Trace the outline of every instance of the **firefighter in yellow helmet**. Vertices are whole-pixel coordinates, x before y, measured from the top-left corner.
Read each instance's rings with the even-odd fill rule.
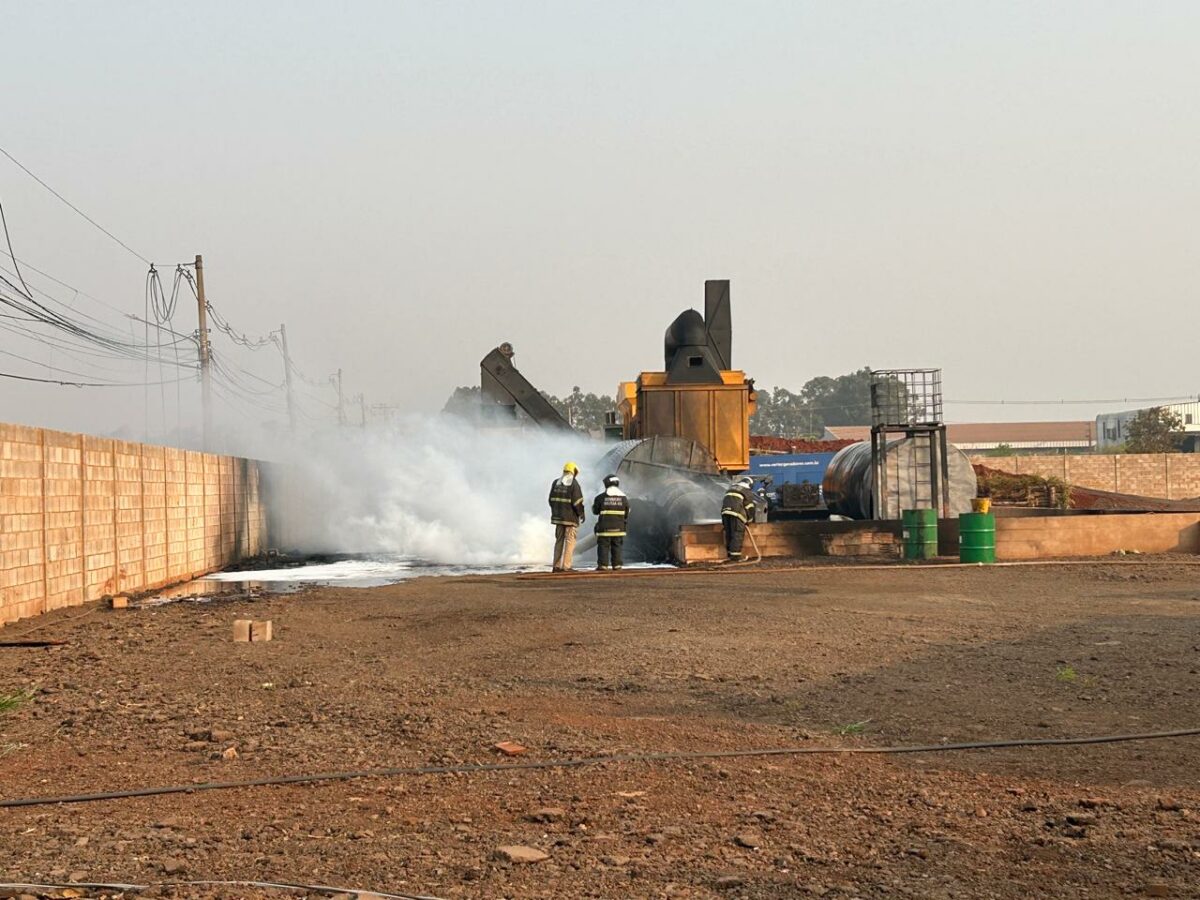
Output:
[[[563,572],[571,569],[578,528],[584,521],[584,496],[578,479],[579,469],[575,462],[568,462],[564,465],[562,475],[552,483],[549,495],[549,502],[552,523],[555,527],[555,540],[553,564],[553,572]]]

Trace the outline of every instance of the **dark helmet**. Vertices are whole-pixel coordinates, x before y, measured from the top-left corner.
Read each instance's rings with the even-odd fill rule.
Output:
[[[618,476],[615,474],[610,474],[603,479],[604,487],[619,486],[620,482]]]

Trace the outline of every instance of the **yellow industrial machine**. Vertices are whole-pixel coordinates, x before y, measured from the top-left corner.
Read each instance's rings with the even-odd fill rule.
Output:
[[[731,323],[728,280],[705,282],[705,315],[690,309],[676,318],[665,334],[665,370],[642,372],[635,382],[621,382],[616,396],[625,440],[662,436],[682,437],[701,443],[711,451],[723,472],[738,472],[750,468],[749,418],[754,412],[756,395],[752,379],[747,379],[743,371],[730,368],[731,344]]]

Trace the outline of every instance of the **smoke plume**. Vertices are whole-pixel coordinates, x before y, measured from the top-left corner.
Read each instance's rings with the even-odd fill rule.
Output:
[[[387,427],[345,428],[309,436],[287,450],[286,462],[270,467],[268,483],[273,511],[273,543],[279,548],[314,553],[357,553],[402,556],[442,564],[495,565],[549,563],[553,538],[546,495],[567,459],[579,464],[585,497],[599,492],[604,473],[594,471],[605,445],[584,437],[514,429],[480,429],[452,416],[410,417]],[[278,446],[264,457],[279,458]]]

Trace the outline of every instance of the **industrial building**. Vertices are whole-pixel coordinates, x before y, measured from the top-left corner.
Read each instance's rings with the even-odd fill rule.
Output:
[[[1098,415],[1095,421],[1095,427],[1099,449],[1103,451],[1122,446],[1128,439],[1129,425],[1138,414],[1152,407],[1147,407],[1140,409]],[[1174,413],[1180,417],[1185,435],[1180,449],[1184,452],[1200,452],[1200,402],[1195,401],[1186,403],[1164,404],[1161,408]]]
[[[1096,450],[1098,421],[1062,421],[948,424],[946,428],[948,441],[967,453],[984,453],[1000,449],[1009,449],[1025,454],[1085,453]],[[870,425],[849,426],[827,426],[823,438],[827,440],[870,440]]]

